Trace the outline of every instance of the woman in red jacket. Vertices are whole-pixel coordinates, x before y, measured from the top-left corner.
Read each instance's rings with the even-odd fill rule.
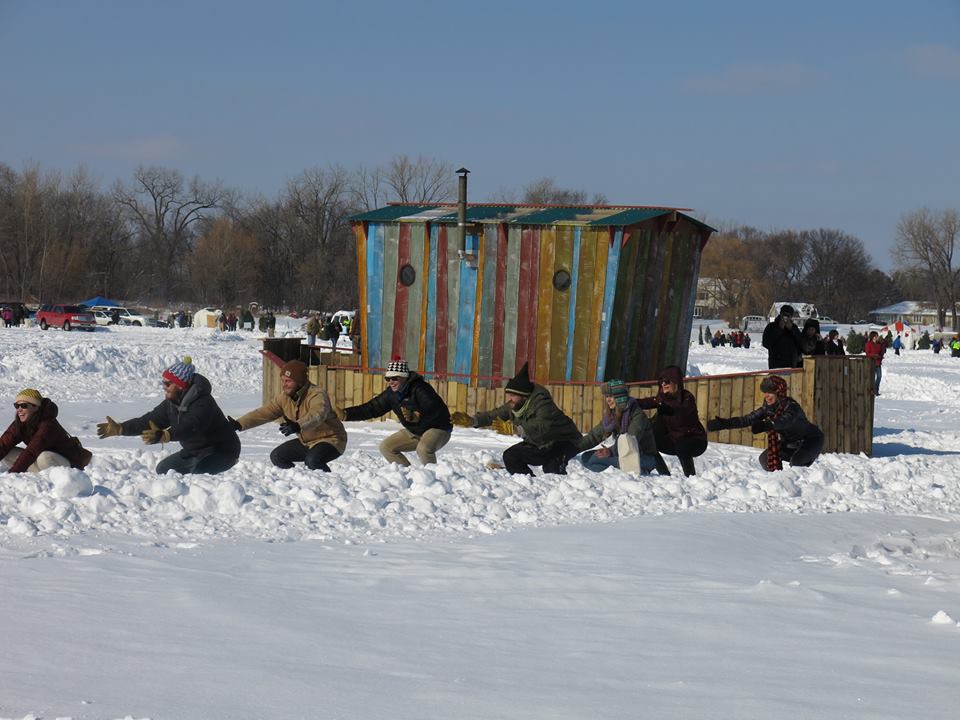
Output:
[[[57,405],[49,399],[43,398],[37,390],[28,388],[19,393],[14,401],[15,419],[0,438],[0,470],[11,472],[38,472],[52,466],[67,466],[82,469],[91,461],[91,453],[83,448],[77,438],[70,436],[57,420],[58,410]],[[17,447],[22,441],[27,448]]]
[[[881,366],[886,349],[886,344],[879,336],[877,331],[871,331],[868,339],[865,344],[864,351],[866,355],[874,360],[875,364],[874,372],[875,390],[875,395],[880,396],[880,387],[882,372]]]

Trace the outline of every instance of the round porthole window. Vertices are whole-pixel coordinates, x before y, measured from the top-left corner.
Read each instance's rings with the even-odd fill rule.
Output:
[[[559,291],[565,291],[571,286],[571,275],[566,269],[561,269],[556,271],[553,277],[553,286]]]
[[[405,286],[410,286],[416,281],[416,272],[412,265],[406,264],[399,269],[399,282]]]

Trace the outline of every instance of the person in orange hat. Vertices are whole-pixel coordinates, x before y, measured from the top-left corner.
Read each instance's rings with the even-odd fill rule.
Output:
[[[57,421],[58,407],[51,399],[42,397],[37,389],[27,388],[19,392],[14,402],[15,419],[0,438],[0,470],[16,473],[25,472],[38,472],[50,467],[59,466],[83,469],[91,460],[91,453],[82,447],[78,439],[72,436]],[[17,447],[24,442],[25,448]]]
[[[277,420],[282,420],[278,430],[285,436],[295,436],[277,447],[271,452],[270,459],[274,466],[282,468],[292,468],[296,462],[303,462],[307,468],[330,472],[329,462],[337,458],[344,452],[347,441],[346,431],[333,410],[327,392],[309,381],[307,365],[299,360],[290,360],[280,368],[281,392],[258,409],[248,412],[238,419],[228,418],[233,428],[239,432]]]

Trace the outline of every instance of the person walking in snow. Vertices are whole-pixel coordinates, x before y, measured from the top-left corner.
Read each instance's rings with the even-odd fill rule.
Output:
[[[657,460],[656,442],[651,422],[637,400],[630,397],[628,387],[622,380],[613,379],[603,385],[602,390],[606,406],[600,423],[582,437],[579,448],[586,451],[578,458],[587,469],[598,472],[610,467],[646,475],[656,468]],[[589,450],[602,443],[601,447],[596,450]]]
[[[69,434],[57,420],[58,407],[51,399],[42,397],[37,389],[27,388],[18,393],[14,402],[15,416],[13,421],[0,438],[0,471],[16,473],[27,472],[38,472],[47,468],[57,466],[84,469],[89,463],[92,456],[88,450],[84,449],[77,438]],[[20,443],[25,444],[25,448],[18,447]]]
[[[789,461],[792,467],[803,467],[811,465],[823,450],[824,438],[821,429],[808,421],[802,408],[794,399],[788,396],[787,381],[776,375],[768,375],[759,386],[765,400],[760,407],[744,416],[735,418],[722,418],[718,416],[708,422],[708,430],[712,432],[721,430],[750,427],[754,434],[767,433],[767,447],[759,457],[760,466],[769,471],[781,470],[783,461]]]
[[[270,453],[270,459],[274,466],[282,468],[292,468],[296,462],[303,462],[307,468],[330,472],[329,462],[343,454],[347,441],[347,433],[333,410],[327,392],[309,381],[307,365],[299,360],[290,360],[281,367],[281,392],[264,405],[235,419],[228,417],[228,421],[236,432],[247,430],[275,420],[282,420],[278,430],[285,436],[296,436],[277,447]]]
[[[683,387],[683,374],[679,366],[667,366],[659,373],[658,380],[659,391],[656,396],[637,400],[642,409],[657,409],[652,423],[658,452],[656,469],[660,475],[671,475],[670,471],[659,452],[677,456],[685,476],[692,476],[696,474],[694,459],[704,453],[708,444],[705,430],[699,419],[696,398]]]
[[[566,474],[567,463],[578,453],[583,436],[574,422],[558,407],[547,389],[530,381],[528,366],[526,362],[520,370],[505,386],[505,403],[494,410],[478,412],[474,417],[462,412],[454,412],[454,421],[458,426],[473,427],[499,426],[506,421],[512,421],[514,432],[522,441],[504,450],[503,459],[504,467],[512,474],[535,474],[531,466],[542,466],[545,473]]]
[[[403,453],[415,450],[422,464],[436,464],[436,452],[449,442],[453,430],[448,406],[431,385],[421,375],[411,371],[406,361],[397,357],[390,362],[383,376],[388,388],[364,404],[336,410],[340,419],[349,421],[366,420],[381,416],[392,411],[400,421],[402,429],[384,439],[379,446],[380,453],[389,462],[409,467],[410,463]]]
[[[900,356],[900,351],[903,347],[903,342],[899,333],[894,340],[892,344],[896,356]]]
[[[158,475],[171,470],[183,474],[218,474],[234,466],[239,458],[241,447],[237,434],[212,396],[210,381],[196,371],[189,356],[164,370],[162,377],[164,400],[147,413],[137,418],[119,422],[108,416],[105,422],[97,425],[98,438],[139,435],[145,444],[180,442],[182,449],[160,461],[155,469]]]
[[[871,331],[868,339],[864,347],[864,351],[865,355],[873,360],[874,364],[874,387],[876,396],[880,395],[880,387],[882,376],[882,364],[884,355],[886,351],[886,344],[879,336],[878,331]]]

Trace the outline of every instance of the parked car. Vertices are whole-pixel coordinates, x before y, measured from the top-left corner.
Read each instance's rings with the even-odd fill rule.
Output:
[[[119,306],[102,306],[93,306],[90,310],[94,312],[103,311],[112,319],[115,312],[119,317],[119,324],[145,327],[148,323],[146,317],[135,310],[131,310],[125,307]]]
[[[45,304],[40,307],[36,314],[35,321],[43,330],[53,327],[59,327],[65,331],[69,331],[75,328],[91,331],[96,329],[97,323],[93,313],[87,308],[83,306],[56,304]]]

